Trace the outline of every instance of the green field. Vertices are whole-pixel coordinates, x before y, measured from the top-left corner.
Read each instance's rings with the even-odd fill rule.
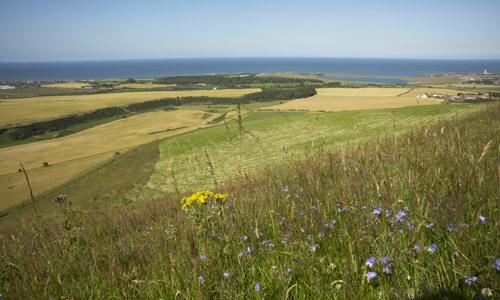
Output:
[[[168,191],[189,191],[196,188],[201,189],[209,187],[215,183],[225,182],[231,177],[235,178],[263,171],[266,167],[303,156],[310,152],[323,148],[329,149],[350,143],[356,143],[362,140],[371,139],[394,133],[417,129],[426,124],[459,116],[484,107],[480,105],[465,105],[446,105],[416,106],[394,109],[338,112],[333,113],[293,112],[274,112],[260,111],[251,113],[243,119],[244,133],[240,135],[237,126],[234,122],[226,127],[222,126],[202,130],[166,140],[160,145],[161,157],[151,181],[156,187]]]

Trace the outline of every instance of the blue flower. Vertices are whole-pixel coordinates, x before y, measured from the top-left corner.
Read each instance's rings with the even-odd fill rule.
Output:
[[[364,210],[366,209],[366,205],[364,206],[362,206],[361,209]]]
[[[250,246],[247,246],[247,253],[252,253]]]
[[[376,260],[376,258],[374,257],[370,257],[370,258],[366,260],[365,265],[367,265],[371,268],[372,268]]]
[[[500,259],[497,259],[492,265],[492,267],[496,269],[498,271],[500,271]]]
[[[480,221],[484,224],[486,224],[486,222],[487,218],[481,215],[479,217]]]
[[[312,236],[309,234],[307,238],[307,240],[311,241],[312,240]]]
[[[429,223],[431,224],[427,224],[426,227],[426,228],[430,228],[435,224],[433,223]]]
[[[245,235],[243,235],[242,240],[245,241],[249,238]]]
[[[200,284],[204,284],[205,283],[204,279],[202,275],[201,275],[198,277],[199,279]]]
[[[455,230],[455,229],[454,225],[450,223],[450,225],[449,223],[447,228],[449,232],[450,231],[451,232]]]
[[[434,253],[437,249],[437,245],[435,244],[433,244],[429,246],[428,249],[429,252]]]
[[[301,227],[300,231],[301,229],[301,233],[302,231],[304,233],[306,229],[306,227]]]
[[[388,273],[386,274],[391,274],[392,272],[392,264],[388,264],[383,268],[383,272]]]
[[[223,275],[225,278],[230,278],[231,274],[232,273],[224,272]]]
[[[260,283],[257,283],[255,287],[256,290],[259,291],[260,291],[261,287]]]
[[[376,277],[377,277],[377,273],[375,272],[367,272],[366,275],[368,280],[370,280]]]
[[[386,212],[386,217],[388,217],[392,215],[392,213],[388,210],[384,211]]]
[[[410,230],[412,229],[412,225],[411,222],[409,222],[408,221],[407,226]]]
[[[335,226],[337,224],[337,220],[335,219],[332,220],[332,225]]]
[[[268,248],[271,248],[274,244],[273,243],[269,243],[268,246]]]
[[[390,258],[389,256],[385,256],[381,258],[380,261],[385,265],[387,265],[388,261],[389,263]]]
[[[203,254],[201,255],[200,256],[200,260],[205,260],[207,257]]]
[[[290,274],[292,270],[292,268],[286,268],[286,274]]]
[[[324,231],[320,231],[318,235],[318,237],[324,237],[325,233],[324,235]]]
[[[52,270],[48,269],[46,272],[49,274],[53,273],[52,272]]]
[[[311,206],[310,209],[313,210],[317,210],[317,207],[315,206]]]
[[[316,251],[317,247],[317,245],[313,245],[311,246],[310,247],[311,251],[314,252]]]
[[[420,249],[420,243],[418,243],[414,245],[414,250],[418,253]]]
[[[374,210],[373,213],[373,214],[377,216],[380,215],[380,214],[382,210],[382,208],[378,208]]]
[[[240,257],[241,259],[244,254],[244,252],[240,252],[238,255],[239,259]]]
[[[284,225],[283,224],[285,220],[285,217],[284,216],[280,222],[280,225]]]
[[[303,211],[299,211],[298,214],[299,216],[303,216],[304,215]]]
[[[477,277],[473,276],[469,277],[467,277],[465,281],[469,286],[477,280]]]

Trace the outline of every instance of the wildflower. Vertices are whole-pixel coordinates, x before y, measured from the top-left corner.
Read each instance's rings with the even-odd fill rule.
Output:
[[[312,240],[312,236],[309,234],[307,238],[308,241],[311,241]]]
[[[199,279],[200,284],[204,284],[205,283],[204,279],[202,275],[201,275],[198,277]]]
[[[52,270],[48,269],[46,272],[49,274],[53,273],[52,272]]]
[[[473,276],[469,277],[467,277],[465,281],[469,286],[477,280],[477,277]]]
[[[383,272],[388,273],[386,274],[391,274],[392,272],[392,264],[388,264],[383,268]]]
[[[268,248],[271,248],[274,244],[273,243],[269,243],[268,246]]]
[[[408,221],[407,226],[410,230],[412,229],[412,225],[411,222],[409,222]]]
[[[455,230],[455,229],[454,225],[450,223],[450,225],[449,223],[447,228],[449,232],[450,231],[451,232]]]
[[[332,225],[335,226],[337,224],[337,220],[335,219],[332,220]]]
[[[284,225],[283,224],[285,220],[285,217],[284,216],[280,222],[280,225]]]
[[[316,206],[311,206],[310,209],[313,210],[318,210]]]
[[[320,231],[322,232],[319,232],[318,237],[324,237],[325,233],[324,235],[324,231]]]
[[[314,252],[316,251],[317,247],[317,245],[313,245],[311,246],[310,247],[311,251]]]
[[[380,214],[382,210],[382,208],[378,208],[374,210],[373,213],[373,214],[377,216],[380,215]]]
[[[384,211],[386,212],[386,217],[389,217],[393,214],[388,210]]]
[[[377,277],[377,273],[375,272],[367,272],[366,275],[368,280],[370,280],[376,277]]]
[[[205,260],[207,257],[203,254],[201,255],[200,256],[200,260]]]
[[[414,245],[414,250],[418,253],[420,249],[420,243],[418,243]]]
[[[397,215],[396,216],[396,221],[400,222],[404,222],[404,216],[406,216],[406,212],[404,211],[398,211]]]
[[[247,253],[252,253],[250,246],[247,246]]]
[[[292,268],[286,268],[286,274],[290,274],[292,270]]]
[[[481,215],[479,217],[480,221],[484,224],[486,224],[486,222],[487,218]]]
[[[290,239],[288,237],[284,237],[283,239],[282,237],[282,244],[286,244],[286,242]]]
[[[245,235],[243,235],[242,240],[245,241],[249,238]]]
[[[303,211],[299,211],[298,214],[299,216],[303,216],[304,215]]]
[[[286,197],[287,201],[291,196],[289,193]]]
[[[432,208],[433,210],[437,211],[438,210],[438,206],[436,206]]]
[[[238,255],[239,259],[240,257],[241,259],[244,254],[244,252],[240,252]]]
[[[260,291],[261,287],[260,283],[257,283],[255,287],[256,291]]]
[[[372,268],[375,262],[376,258],[374,257],[370,257],[370,258],[366,260],[365,265],[367,265],[371,268]]]
[[[492,267],[496,269],[498,271],[500,271],[500,259],[497,259],[492,265]]]
[[[366,209],[366,205],[364,206],[362,206],[361,209],[364,210]]]
[[[301,227],[301,229],[300,229],[302,233],[304,233],[306,228],[305,227]]]
[[[429,246],[428,249],[429,252],[434,253],[437,249],[437,245],[435,244],[433,244]]]
[[[231,274],[232,273],[224,272],[223,275],[225,278],[230,278]]]
[[[430,228],[435,224],[433,223],[429,223],[431,224],[427,224],[426,227],[426,228]]]
[[[387,265],[388,261],[389,263],[390,258],[389,256],[385,256],[381,258],[380,261],[385,265]]]

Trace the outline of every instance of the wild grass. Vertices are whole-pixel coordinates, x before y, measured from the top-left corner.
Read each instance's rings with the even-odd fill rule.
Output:
[[[159,199],[145,199],[120,208],[117,212],[80,211],[70,197],[52,206],[60,211],[58,220],[43,219],[41,228],[26,219],[0,227],[0,293],[7,298],[167,298],[239,298],[390,299],[433,298],[470,299],[479,294],[492,299],[500,297],[499,179],[500,105],[493,105],[482,111],[414,128],[406,134],[380,136],[375,140],[361,143],[353,142],[338,150],[330,151],[320,148],[307,153],[302,159],[286,161],[257,175],[245,174],[228,184],[212,187],[213,192],[227,193],[230,197],[223,204],[207,198],[207,204],[195,204],[182,211],[180,199],[192,193],[167,194]]]

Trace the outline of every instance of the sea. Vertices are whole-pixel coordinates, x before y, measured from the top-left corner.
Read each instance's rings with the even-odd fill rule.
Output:
[[[236,58],[184,58],[150,59],[110,60],[77,61],[45,62],[0,62],[0,81],[39,81],[62,80],[91,80],[137,78],[153,78],[174,76],[193,75],[247,73],[307,73],[349,75],[393,77],[414,77],[427,76],[432,74],[471,73],[500,73],[500,60],[408,59],[356,58],[294,58],[290,57],[244,58]]]

